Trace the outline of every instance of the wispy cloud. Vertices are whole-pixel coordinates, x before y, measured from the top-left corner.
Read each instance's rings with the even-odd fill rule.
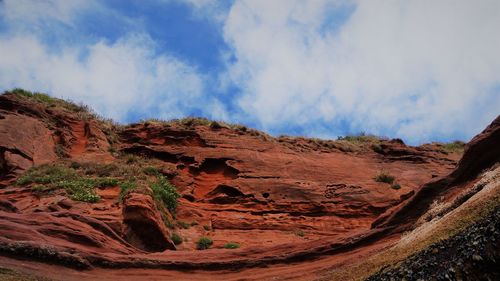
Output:
[[[150,117],[173,118],[193,113],[211,115],[211,108],[220,108],[218,102],[209,96],[204,96],[205,78],[196,68],[167,53],[162,53],[155,42],[147,33],[132,33],[122,37],[113,42],[105,38],[91,43],[85,41],[77,44],[64,44],[58,47],[58,51],[54,52],[51,45],[44,42],[44,37],[34,32],[34,28],[20,30],[18,27],[29,24],[33,27],[61,23],[71,26],[75,20],[74,10],[88,8],[97,9],[103,7],[84,1],[92,6],[86,6],[80,2],[64,1],[53,1],[43,2],[46,7],[24,7],[29,4],[24,2],[19,5],[7,0],[2,8],[5,14],[15,11],[10,18],[4,19],[9,27],[18,31],[0,37],[0,84],[3,89],[18,87],[47,92],[55,96],[62,97],[89,104],[101,114],[122,121],[127,121]],[[47,14],[45,11],[55,9],[55,11]],[[66,3],[74,3],[71,7]]]
[[[497,114],[500,107],[500,55],[500,39],[497,35],[500,24],[500,3],[496,1],[358,1],[236,1],[225,23],[225,38],[232,46],[236,60],[230,64],[229,76],[233,83],[241,87],[244,95],[238,100],[242,110],[255,116],[264,128],[282,132],[290,124],[302,126],[305,133],[331,135],[342,132],[341,122],[351,131],[367,130],[374,133],[401,136],[414,143],[435,138],[467,138],[478,132]],[[334,32],[323,27],[329,16],[325,11],[343,9],[347,5],[354,5],[352,12]]]

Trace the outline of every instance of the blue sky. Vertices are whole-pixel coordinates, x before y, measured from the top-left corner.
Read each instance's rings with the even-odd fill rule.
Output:
[[[198,116],[248,125],[276,135],[285,134],[329,138],[362,132],[401,138],[412,144],[434,141],[467,140],[479,132],[500,113],[500,35],[500,1],[376,1],[324,0],[307,1],[283,0],[268,1],[258,0],[152,0],[148,1],[102,0],[2,0],[0,4],[0,91],[20,87],[90,104],[98,113],[122,122],[131,122],[153,117],[165,119]]]

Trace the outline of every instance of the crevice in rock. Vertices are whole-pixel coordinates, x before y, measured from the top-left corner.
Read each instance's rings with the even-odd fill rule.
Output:
[[[178,163],[181,156],[180,154],[176,154],[164,151],[160,151],[154,150],[148,147],[140,145],[135,145],[137,146],[133,146],[125,148],[120,151],[127,153],[128,153],[145,156],[149,158],[154,158],[167,162],[176,164]]]
[[[235,168],[227,164],[226,161],[233,159],[228,158],[205,158],[199,166],[199,167],[194,166],[190,166],[190,172],[195,176],[199,175],[202,171],[208,174],[216,174],[221,173],[227,178],[232,179],[236,179],[240,171]]]
[[[144,250],[148,252],[160,252],[164,251],[168,249],[169,242],[165,240],[163,235],[156,225],[147,221],[143,220],[125,220],[124,222],[127,226],[125,233],[128,242],[138,248]]]

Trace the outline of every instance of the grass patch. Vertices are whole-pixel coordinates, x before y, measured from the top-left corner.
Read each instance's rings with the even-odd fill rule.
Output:
[[[144,167],[142,171],[147,175],[155,176],[160,174],[160,170],[157,168],[153,166],[146,166],[148,167]]]
[[[52,97],[48,94],[37,92],[33,92],[18,88],[5,92],[5,94],[10,94],[33,101],[33,102],[45,104],[48,108],[55,108],[64,109],[76,113],[86,113],[93,116],[93,117],[97,117],[92,111],[89,107],[83,104],[78,104],[74,102],[57,98]]]
[[[172,242],[176,245],[180,245],[183,241],[181,236],[179,234],[175,233],[174,232],[171,236],[171,238]]]
[[[441,147],[447,152],[462,152],[464,149],[466,144],[464,142],[460,141],[453,141],[453,142],[441,144]]]
[[[336,139],[350,142],[367,143],[376,143],[380,142],[383,138],[373,135],[362,132],[356,135],[352,135],[340,136]]]
[[[391,184],[395,181],[395,177],[388,173],[388,172],[383,171],[374,177],[374,180],[377,182],[381,182]]]
[[[172,213],[174,212],[177,207],[178,203],[178,199],[180,198],[180,194],[177,191],[176,187],[168,181],[164,176],[158,175],[156,182],[150,183],[150,187],[153,192],[153,196],[156,201],[162,202],[167,209]]]
[[[269,135],[259,130],[252,129],[240,124],[235,124],[229,123],[222,121],[213,121],[203,117],[185,117],[187,118],[169,120],[153,119],[142,120],[139,122],[145,126],[148,126],[156,124],[160,125],[167,126],[179,127],[185,129],[192,129],[198,126],[208,127],[212,129],[216,130],[224,128],[232,130],[240,134],[247,134],[253,136],[258,137],[264,140],[269,140],[274,139]]]
[[[230,242],[224,245],[225,250],[226,249],[236,249],[240,248],[240,245],[238,243],[232,242]]]
[[[210,238],[205,236],[201,237],[200,238],[197,242],[197,249],[199,250],[203,250],[208,249],[212,246],[213,242],[214,241]]]
[[[99,177],[110,177],[119,178],[128,181],[147,180],[147,175],[143,171],[142,163],[135,163],[129,164],[125,163],[125,160],[121,159],[117,162],[108,164],[103,163],[87,162],[71,162],[70,167],[77,170],[86,175],[91,175]]]
[[[70,198],[74,200],[92,203],[98,202],[101,198],[96,193],[95,189],[99,187],[114,186],[119,184],[118,180],[110,178],[93,178],[80,175],[72,168],[60,165],[41,165],[30,169],[16,181],[16,184],[21,185],[34,184],[32,188],[33,192],[41,193],[52,190],[63,189],[67,192]]]
[[[399,184],[392,184],[391,187],[392,189],[397,190],[401,189],[401,185]]]
[[[120,184],[120,188],[119,201],[122,202],[124,197],[132,190],[134,190],[137,188],[137,184],[136,182],[132,182],[128,181]]]

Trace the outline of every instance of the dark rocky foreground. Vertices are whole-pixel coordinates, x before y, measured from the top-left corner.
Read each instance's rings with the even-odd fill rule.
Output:
[[[497,207],[489,216],[473,224],[465,231],[443,241],[434,244],[427,249],[409,258],[396,268],[386,268],[366,280],[372,281],[379,280],[500,280],[500,207]]]

